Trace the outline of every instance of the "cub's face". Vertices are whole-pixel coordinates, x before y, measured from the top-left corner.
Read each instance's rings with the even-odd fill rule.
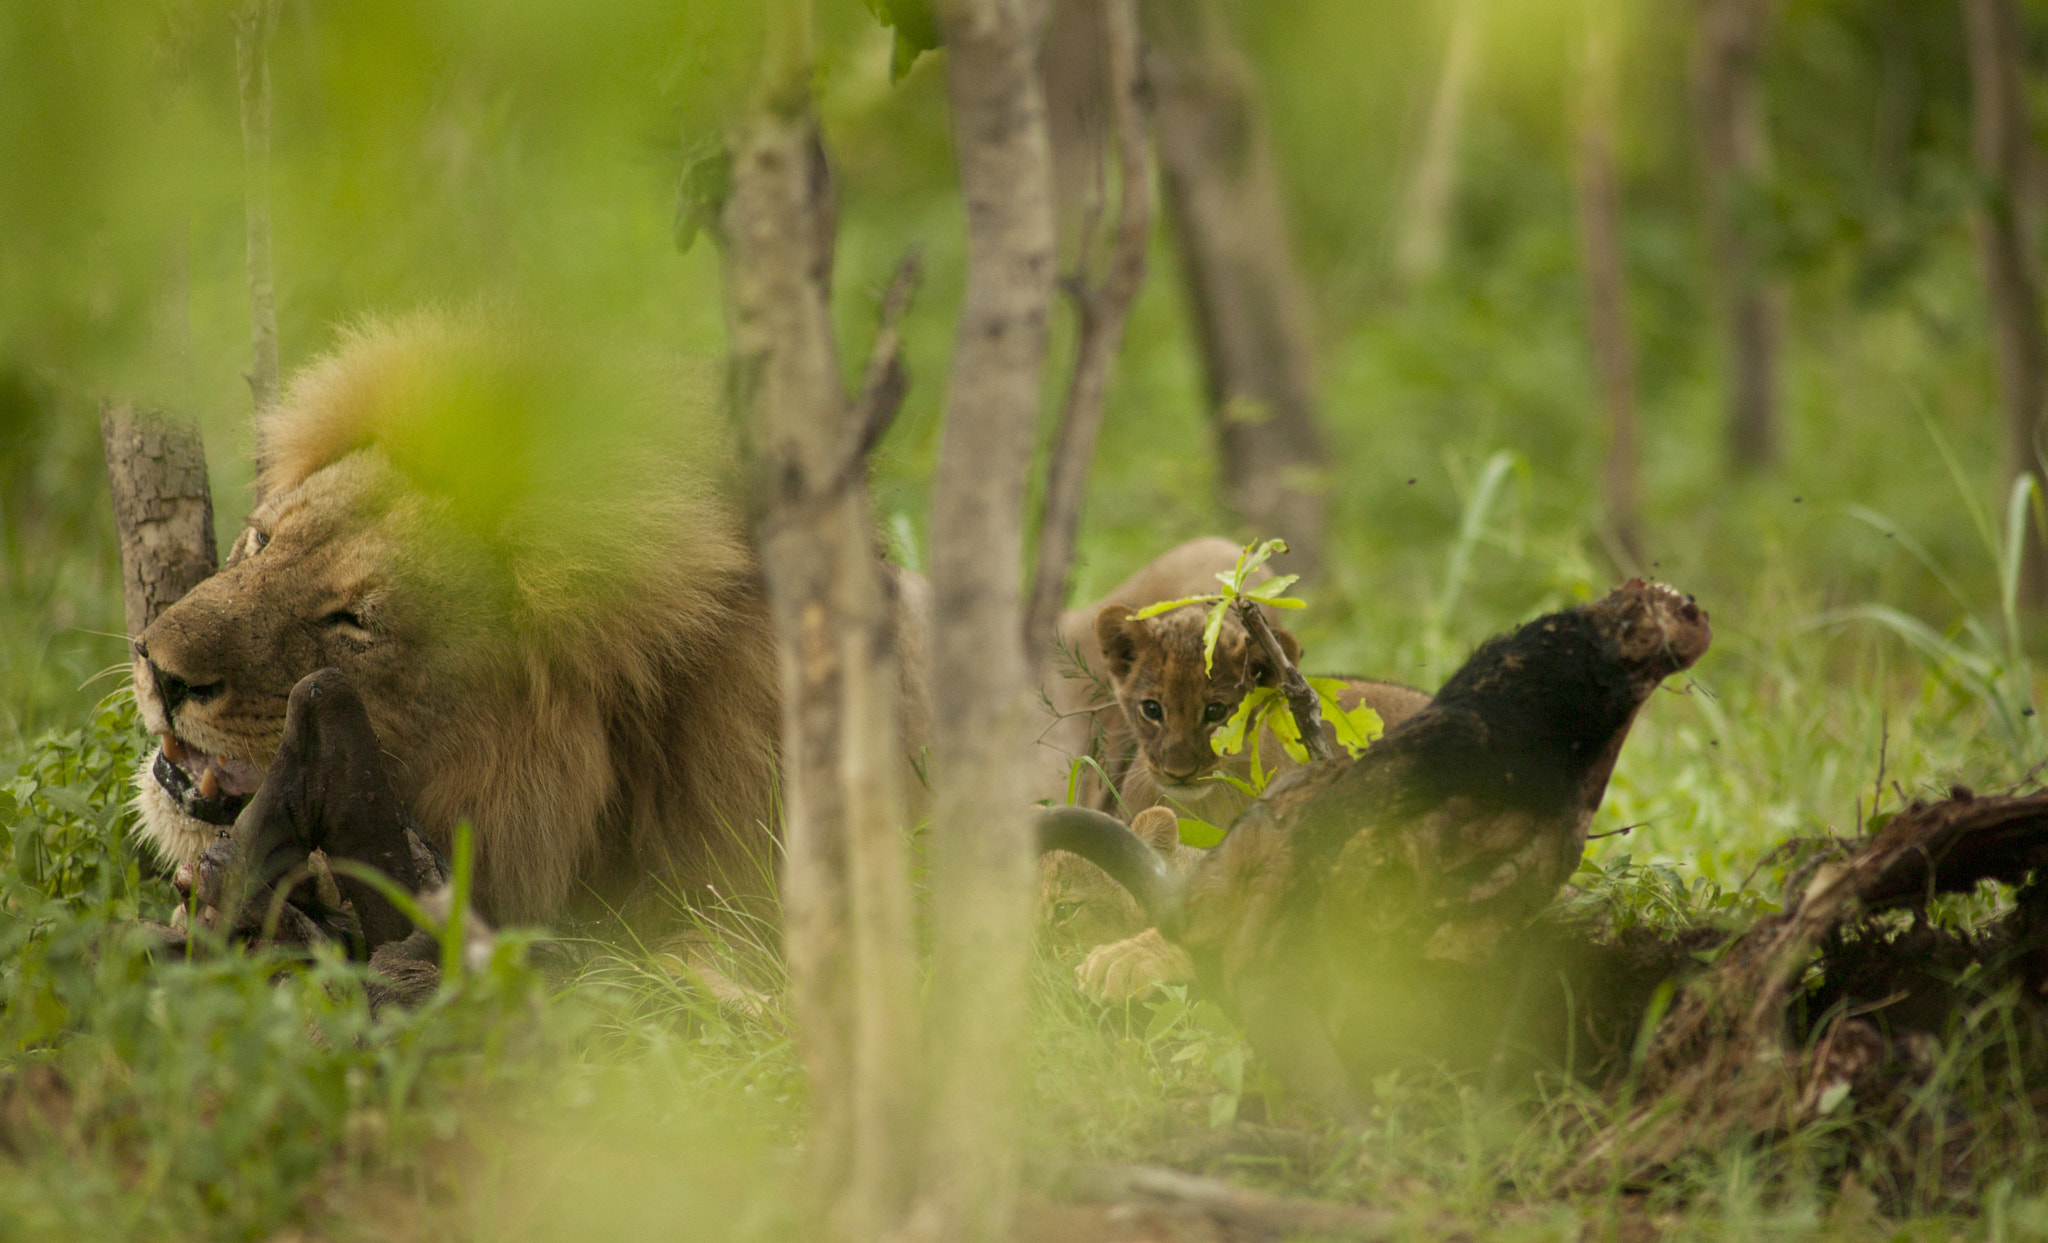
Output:
[[[1097,616],[1097,635],[1120,708],[1137,742],[1139,756],[1162,789],[1185,788],[1212,774],[1220,764],[1211,741],[1216,730],[1234,714],[1246,694],[1260,685],[1277,685],[1280,677],[1234,616],[1227,618],[1219,636],[1212,669],[1205,670],[1202,634],[1208,606],[1188,606],[1140,621],[1127,605],[1106,605]],[[1300,647],[1288,631],[1274,631],[1290,660],[1298,660]]]
[[[413,760],[434,737],[462,731],[458,687],[479,684],[478,668],[508,658],[505,591],[479,545],[414,491],[374,452],[350,454],[257,506],[221,570],[163,613],[134,643],[134,689],[144,723],[163,743],[137,776],[144,834],[174,864],[196,858],[254,794],[280,742],[289,694],[299,678],[329,666],[343,669],[362,693],[386,751]]]

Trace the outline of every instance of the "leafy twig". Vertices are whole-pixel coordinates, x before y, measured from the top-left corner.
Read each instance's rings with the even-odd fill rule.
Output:
[[[1320,762],[1334,757],[1323,732],[1319,698],[1281,646],[1254,599],[1242,598],[1237,601],[1239,615],[1248,632],[1260,645],[1272,666],[1279,671],[1282,692],[1299,730],[1302,744],[1312,760]]]

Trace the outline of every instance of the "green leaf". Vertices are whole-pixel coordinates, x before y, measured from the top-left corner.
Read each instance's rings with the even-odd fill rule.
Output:
[[[1184,817],[1178,820],[1179,839],[1185,845],[1201,849],[1209,849],[1221,842],[1225,834],[1223,830],[1214,825],[1199,819]]]
[[[721,142],[710,142],[700,146],[686,157],[678,182],[673,237],[677,252],[688,253],[701,232],[717,232],[719,218],[732,187],[730,154]]]
[[[1252,598],[1264,601],[1272,599],[1299,580],[1299,575],[1292,574],[1275,577],[1250,589],[1243,594]]]
[[[1149,1044],[1156,1042],[1170,1031],[1187,1014],[1188,1006],[1182,997],[1170,996],[1155,1007],[1143,1039]]]
[[[867,6],[881,24],[894,30],[895,38],[891,64],[891,82],[900,81],[911,69],[918,55],[941,44],[940,34],[930,0],[866,0]]]
[[[1277,553],[1284,554],[1289,550],[1285,540],[1275,538],[1246,546],[1246,550],[1240,557],[1238,565],[1234,573],[1235,585],[1241,593],[1245,577]]]
[[[1275,597],[1268,599],[1261,599],[1260,603],[1265,606],[1283,609],[1302,609],[1307,607],[1306,601],[1292,597]]]
[[[1228,1125],[1236,1119],[1240,1097],[1235,1093],[1219,1093],[1211,1098],[1209,1116],[1210,1129],[1219,1129]]]
[[[58,809],[76,817],[89,820],[93,818],[93,809],[84,797],[75,790],[68,787],[51,785],[44,787],[37,792],[43,800]]]
[[[1303,742],[1300,727],[1282,693],[1275,688],[1261,688],[1270,690],[1278,704],[1276,708],[1267,714],[1266,724],[1280,740],[1289,756],[1299,763],[1307,764],[1311,758]]]
[[[1205,674],[1213,674],[1213,659],[1224,618],[1230,606],[1227,601],[1219,600],[1212,608],[1205,624],[1203,638],[1205,662]]]
[[[1316,677],[1306,679],[1317,694],[1324,717],[1332,724],[1339,742],[1354,758],[1384,733],[1384,724],[1378,713],[1363,702],[1348,711],[1342,706],[1340,696],[1346,688],[1341,679]]]
[[[1256,724],[1264,705],[1279,697],[1279,692],[1273,687],[1259,687],[1247,694],[1230,718],[1211,737],[1212,748],[1219,757],[1235,754],[1243,749],[1249,730]]]
[[[1252,782],[1223,771],[1219,771],[1209,775],[1206,780],[1218,781],[1228,785],[1249,797],[1256,798],[1262,793],[1262,788]],[[1258,776],[1255,761],[1254,776]]]
[[[1158,602],[1142,607],[1132,615],[1134,620],[1144,620],[1188,605],[1219,602],[1224,598],[1216,593]]]

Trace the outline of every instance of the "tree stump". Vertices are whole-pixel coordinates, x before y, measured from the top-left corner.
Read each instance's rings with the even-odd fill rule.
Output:
[[[127,634],[138,636],[161,612],[217,569],[218,562],[204,450],[198,426],[162,411],[109,401],[102,403],[101,428],[120,551]]]

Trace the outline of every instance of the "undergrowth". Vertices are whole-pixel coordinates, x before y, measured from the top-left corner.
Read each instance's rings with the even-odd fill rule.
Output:
[[[130,924],[168,916],[174,893],[134,843],[127,783],[146,746],[125,698],[112,697],[81,727],[43,735],[0,794],[0,1239],[267,1239],[295,1229],[328,1238],[795,1238],[803,1087],[788,1017],[775,997],[753,1015],[718,1006],[653,947],[545,947],[514,931],[491,962],[418,1011],[370,1013],[359,967],[328,955],[237,954],[151,963]],[[1749,1137],[1696,1153],[1649,1186],[1587,1176],[1580,1163],[1587,1140],[1627,1097],[1554,1075],[1492,1093],[1475,1081],[1413,1071],[1375,1082],[1371,1116],[1342,1127],[1283,1097],[1223,1012],[1178,987],[1114,1008],[1089,1003],[1072,985],[1072,962],[1040,956],[1029,1063],[1029,1177],[1053,1189],[1077,1161],[1155,1161],[1282,1191],[1401,1207],[1424,1237],[1454,1228],[1532,1240],[1651,1229],[1676,1238],[2025,1237],[2048,1229],[2048,1160],[2030,1096],[1998,1071],[2031,1036],[2010,992],[1977,995],[1936,1044],[1934,1069],[1908,1105],[1881,1118],[1833,1115],[1791,1137]],[[1776,848],[1796,834],[1852,836],[1909,797],[1939,794],[1954,780],[1990,789],[2022,779],[2039,759],[2030,717],[2002,728],[1984,687],[1897,629],[1822,608],[1789,565],[1765,563],[1742,600],[1709,600],[1717,641],[1687,682],[1652,700],[1625,751],[1566,906],[1613,933],[1737,929],[1778,908],[1799,859]],[[1459,577],[1555,551],[1501,534],[1514,468],[1494,464],[1459,530],[1468,556],[1446,558],[1431,593],[1442,609],[1399,659],[1450,665],[1485,631],[1598,589],[1571,561],[1551,563],[1547,598],[1511,614],[1463,601]],[[2035,681],[2024,647],[2006,643],[1994,608],[1980,621],[1965,613],[1936,635],[1964,652],[1984,646],[1996,684],[2022,697]],[[1964,935],[2004,908],[1997,894],[1950,905],[1942,924]],[[1390,630],[1399,601],[1344,604],[1354,623],[1376,608]],[[758,932],[738,936],[733,953],[759,958]]]

